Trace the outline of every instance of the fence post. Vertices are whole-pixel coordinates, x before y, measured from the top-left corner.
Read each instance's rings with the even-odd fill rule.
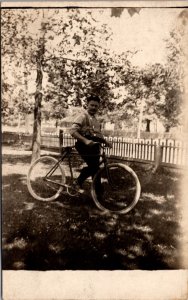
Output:
[[[155,173],[158,168],[160,165],[162,161],[162,157],[163,147],[160,145],[155,145],[154,154],[154,166],[152,172],[153,173]]]
[[[60,155],[62,150],[63,144],[63,131],[61,128],[59,131],[59,141],[60,153]]]

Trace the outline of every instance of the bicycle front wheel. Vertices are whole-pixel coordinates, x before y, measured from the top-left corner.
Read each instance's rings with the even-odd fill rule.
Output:
[[[92,197],[94,201],[98,208],[104,211],[120,214],[128,213],[137,203],[139,199],[141,191],[141,188],[139,180],[135,172],[128,166],[123,164],[117,163],[112,163],[100,169],[96,174],[93,180],[91,189]]]
[[[31,166],[28,173],[27,182],[28,189],[31,195],[36,199],[42,201],[52,201],[56,199],[60,194],[62,192],[63,188],[64,187],[59,184],[65,184],[65,175],[63,170],[61,166],[56,159],[50,156],[43,156],[35,161]]]

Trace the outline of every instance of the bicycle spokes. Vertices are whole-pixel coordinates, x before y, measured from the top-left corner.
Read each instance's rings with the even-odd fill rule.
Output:
[[[63,189],[62,185],[65,181],[65,177],[62,169],[60,165],[55,158],[50,157],[46,156],[47,157],[42,157],[35,162],[34,163],[31,167],[28,177],[28,187],[31,194],[37,199],[45,201],[49,201],[55,199]]]
[[[137,181],[132,172],[127,171],[125,167],[119,164],[112,164],[101,169],[94,180],[93,185],[95,192],[93,193],[94,199],[98,207],[105,210],[117,212],[126,212],[132,208],[138,200],[138,196],[137,193],[139,185],[138,186]]]

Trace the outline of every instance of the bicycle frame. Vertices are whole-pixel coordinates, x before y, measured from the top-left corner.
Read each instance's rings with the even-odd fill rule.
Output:
[[[73,175],[73,173],[71,159],[72,147],[66,147],[61,156],[58,160],[57,162],[52,168],[46,175],[44,178],[45,181],[51,182],[56,184],[60,186],[69,187],[65,184],[62,184],[48,178],[50,176],[55,172],[58,167],[59,163],[61,163],[67,156],[68,160],[69,167],[71,178],[72,183],[74,178]],[[102,159],[99,164],[100,167],[103,163],[106,170],[107,176],[111,184],[112,182],[111,177],[108,170],[107,166],[108,164],[108,160],[106,156],[105,149],[105,147],[104,146],[100,144],[101,150],[102,148],[102,154],[101,152],[100,156]]]
[[[71,162],[71,154],[72,148],[70,147],[66,147],[63,154],[62,155],[58,160],[57,162],[52,168],[46,175],[44,178],[45,181],[51,182],[56,184],[60,186],[67,187],[67,185],[59,183],[55,181],[48,178],[50,176],[55,172],[58,167],[59,163],[60,163],[67,157],[68,157],[68,161],[71,177],[72,182],[73,180],[73,174]]]
[[[91,188],[91,195],[97,207],[104,211],[120,213],[126,213],[132,209],[136,204],[140,196],[141,189],[138,177],[134,171],[129,167],[119,163],[111,163],[111,161],[106,153],[104,145],[100,145],[100,152],[96,148],[96,152],[91,150],[91,154],[88,152],[92,160],[92,154],[97,156],[95,169],[97,169],[96,173],[93,178]],[[31,166],[28,173],[27,182],[28,189],[31,195],[36,199],[42,201],[51,201],[57,199],[61,193],[66,193],[71,196],[75,196],[82,192],[76,188],[75,188],[73,175],[75,166],[72,159],[74,152],[72,151],[73,147],[64,147],[63,150],[58,158],[54,158],[49,155],[47,155],[35,161]],[[127,182],[127,173],[130,177],[132,183],[124,198],[124,188],[127,189],[126,180]],[[47,193],[49,188],[51,188],[50,194]],[[43,186],[41,180],[44,180]],[[41,182],[41,188],[39,187]]]

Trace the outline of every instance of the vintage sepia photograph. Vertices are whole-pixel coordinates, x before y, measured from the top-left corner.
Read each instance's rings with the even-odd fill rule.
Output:
[[[187,86],[188,66],[187,47],[188,25],[188,8],[182,5],[176,6],[124,5],[117,6],[93,1],[95,5],[74,3],[76,5],[55,5],[42,3],[18,5],[5,5],[1,7],[1,77],[2,81],[1,100],[2,170],[2,272],[11,271],[31,271],[36,274],[51,271],[100,271],[136,271],[186,271],[188,264],[187,245],[188,241],[187,205],[186,200],[188,172],[188,119]],[[68,299],[64,290],[65,295],[57,299]],[[17,299],[9,292],[10,298],[4,299]],[[96,299],[91,292],[89,299]],[[138,296],[129,299],[145,299]],[[34,299],[38,299],[36,289]],[[77,294],[74,299],[82,299]]]

